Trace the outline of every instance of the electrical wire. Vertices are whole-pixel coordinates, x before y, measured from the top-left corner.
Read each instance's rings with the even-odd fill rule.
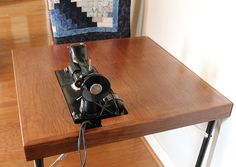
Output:
[[[117,104],[116,100],[113,94],[114,93],[110,91],[110,95],[112,96],[112,101],[114,102],[112,104],[108,103],[107,104],[106,100],[104,105],[99,102],[94,102],[97,106],[101,107],[101,111],[99,115],[101,116],[105,110],[108,114],[109,113],[112,115],[117,115],[118,112],[119,114],[119,108]],[[115,105],[115,110],[116,110],[114,113],[113,109],[114,111],[114,108],[112,108],[113,110],[112,110],[108,108],[113,104]],[[121,99],[116,99],[119,100]]]
[[[87,120],[88,121],[84,121],[81,125],[80,128],[79,136],[78,137],[78,145],[77,143],[78,148],[78,152],[80,160],[80,165],[81,167],[85,167],[86,163],[87,155],[87,149],[86,151],[87,147],[85,141],[85,131],[88,124],[92,124],[91,122]],[[81,146],[82,142],[83,144],[84,154],[84,158],[82,162]]]

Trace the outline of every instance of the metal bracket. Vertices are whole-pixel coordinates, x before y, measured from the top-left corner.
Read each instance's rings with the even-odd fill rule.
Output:
[[[208,136],[204,138],[202,144],[198,157],[195,167],[200,167],[202,166],[202,162],[203,162],[206,151],[211,137],[212,137],[212,133],[215,126],[215,120],[213,121],[208,122],[208,123],[207,127],[206,132],[208,135]]]
[[[66,155],[66,153],[64,153],[60,155],[50,166],[51,167],[55,167],[60,161],[64,160],[64,159]]]

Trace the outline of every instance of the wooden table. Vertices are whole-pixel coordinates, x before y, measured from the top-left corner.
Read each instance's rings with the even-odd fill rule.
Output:
[[[120,39],[92,42],[87,42],[88,54],[97,70],[109,78],[113,90],[123,99],[129,114],[127,115],[102,120],[102,127],[93,129],[86,130],[86,141],[89,147],[128,139],[181,127],[224,118],[229,117],[232,109],[232,103],[226,98],[190,70],[157,44],[147,37],[136,37],[138,38]],[[13,53],[13,58],[15,78],[23,144],[27,160],[33,160],[61,153],[77,150],[76,144],[79,130],[79,125],[73,123],[65,100],[55,75],[55,70],[62,69],[67,66],[69,59],[69,51],[66,45],[48,46],[14,50]]]

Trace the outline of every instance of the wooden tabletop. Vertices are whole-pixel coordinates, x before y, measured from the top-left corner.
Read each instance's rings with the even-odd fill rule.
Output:
[[[232,109],[232,103],[171,55],[157,44],[147,37],[139,37],[135,38],[107,40],[105,41],[87,42],[88,54],[97,70],[109,79],[113,90],[123,99],[129,114],[120,117],[110,118],[102,120],[102,127],[93,129],[86,130],[86,141],[89,147],[128,139],[203,122],[229,117]],[[79,130],[79,125],[73,123],[72,119],[62,92],[55,76],[55,70],[62,69],[67,66],[69,59],[69,51],[66,45],[58,45],[56,46],[48,46],[14,50],[13,55],[14,70],[17,93],[19,113],[23,143],[27,160],[32,160],[65,152],[77,150],[76,143]]]

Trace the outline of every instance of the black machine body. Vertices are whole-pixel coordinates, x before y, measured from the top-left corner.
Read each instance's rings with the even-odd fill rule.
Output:
[[[112,117],[126,114],[128,113],[124,106],[123,102],[118,96],[111,88],[111,85],[108,79],[97,71],[91,64],[91,61],[88,59],[86,47],[83,43],[79,44],[70,46],[70,63],[65,69],[56,71],[56,75],[64,95],[68,105],[72,118],[75,123],[81,123],[88,120],[94,124],[93,127],[101,126],[100,120],[104,118]]]

